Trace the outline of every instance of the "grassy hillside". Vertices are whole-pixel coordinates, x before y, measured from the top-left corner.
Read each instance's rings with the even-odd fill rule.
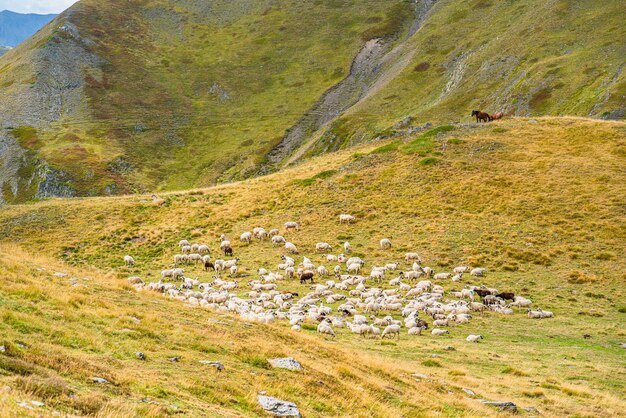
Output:
[[[218,187],[162,195],[165,204],[157,205],[146,196],[53,200],[4,208],[0,213],[1,265],[5,279],[1,292],[2,334],[10,354],[0,354],[1,381],[15,389],[0,399],[9,408],[22,412],[14,400],[36,398],[45,402],[50,410],[158,415],[175,405],[192,416],[205,408],[213,415],[263,415],[254,402],[258,390],[298,403],[305,416],[485,416],[497,413],[472,398],[510,400],[521,406],[535,406],[544,416],[619,416],[624,408],[625,373],[623,367],[625,331],[624,220],[626,124],[573,118],[513,119],[482,126],[466,125],[439,126],[429,131],[336,153],[270,176]],[[287,219],[301,222],[302,231],[285,235],[316,263],[323,263],[313,250],[316,242],[325,241],[337,246],[347,239],[370,266],[400,258],[407,251],[418,250],[427,264],[442,272],[464,263],[486,267],[491,271],[484,279],[469,278],[458,284],[443,281],[446,291],[480,283],[529,296],[536,305],[555,313],[554,320],[530,320],[522,313],[476,315],[470,324],[451,327],[449,337],[407,337],[405,329],[399,341],[364,340],[340,329],[335,342],[326,341],[307,326],[297,334],[285,322],[249,327],[238,321],[218,326],[206,318],[230,321],[230,317],[195,309],[149,292],[136,293],[125,283],[129,274],[156,281],[161,269],[170,266],[180,238],[209,243],[217,256],[218,235],[225,232],[233,241],[236,256],[241,257],[241,273],[253,274],[262,266],[274,269],[284,251],[265,243],[241,244],[236,237],[255,226],[280,227]],[[303,376],[265,368],[267,358],[289,354],[302,361],[306,370]],[[217,377],[196,364],[201,359],[222,361],[228,369]],[[87,380],[96,373],[116,383],[106,387],[93,386]],[[336,217],[345,211],[358,217],[356,224],[340,226]],[[468,333],[481,333],[486,339],[475,346],[464,341]],[[279,288],[304,293],[308,288],[289,280]],[[390,253],[379,250],[378,241],[385,236],[395,243]],[[123,267],[122,255],[133,254],[137,267]],[[183,364],[173,366],[164,359],[182,353]],[[186,275],[208,278],[200,268],[189,267]],[[144,363],[134,358],[134,351],[145,351],[149,359]],[[416,381],[410,373],[425,373],[429,379]],[[54,271],[68,271],[69,277],[53,277]],[[158,404],[137,403],[146,396]],[[130,315],[142,319],[140,324],[132,323]],[[462,388],[471,389],[477,396],[466,395]]]
[[[407,8],[402,1],[376,2],[218,1],[207,4],[185,0],[116,1],[108,2],[82,0],[50,25],[36,41],[20,47],[0,63],[0,83],[8,89],[0,94],[8,109],[23,96],[20,85],[38,85],[37,80],[60,64],[47,65],[40,51],[53,47],[71,51],[69,59],[83,69],[83,80],[71,80],[68,84],[81,86],[79,99],[63,102],[61,114],[49,124],[40,124],[42,110],[34,110],[38,141],[33,145],[17,139],[24,148],[32,150],[51,167],[64,173],[65,181],[78,195],[115,194],[150,190],[158,188],[174,189],[211,184],[223,176],[227,179],[244,174],[268,152],[284,133],[320,95],[348,73],[352,58],[361,47],[364,37],[378,35],[383,27],[389,37],[406,29],[402,19],[395,19],[393,28],[386,27],[389,12]],[[5,108],[5,127],[33,126],[32,115],[22,115],[13,121]],[[40,89],[43,96],[55,95],[45,83]],[[21,201],[5,192],[7,201]],[[30,71],[24,71],[23,60],[28,62]],[[87,112],[76,112],[85,106]]]
[[[473,107],[523,116],[571,115],[624,119],[625,103],[623,25],[624,12],[620,1],[444,1],[302,1],[286,0],[200,2],[188,0],[102,1],[82,0],[23,45],[0,59],[0,127],[0,145],[6,150],[0,172],[3,202],[20,203],[36,197],[77,195],[86,196],[203,187],[274,170],[289,162],[392,134],[396,123],[410,117],[405,126],[466,121]],[[352,62],[367,40],[382,39],[383,49],[362,60],[371,73],[355,75],[350,86],[334,90],[351,72]],[[286,148],[290,155],[278,154],[278,161],[268,157],[294,136],[297,142]],[[21,135],[24,129],[35,130],[27,139]],[[331,115],[329,123],[319,113]]]
[[[573,115],[618,119],[624,119],[626,104],[626,80],[624,70],[625,46],[617,40],[626,36],[623,24],[624,12],[620,1],[597,2],[589,1],[474,1],[437,1],[425,25],[407,42],[402,55],[406,61],[401,70],[393,73],[393,77],[383,77],[369,95],[320,133],[321,137],[307,148],[308,155],[317,154],[367,140],[380,135],[388,135],[394,124],[408,117],[412,118],[408,125],[420,125],[427,121],[445,123],[471,120],[470,113],[474,109],[524,116]]]

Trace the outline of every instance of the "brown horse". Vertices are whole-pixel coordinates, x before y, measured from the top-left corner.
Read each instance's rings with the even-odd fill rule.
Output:
[[[479,121],[487,122],[491,121],[491,117],[488,113],[477,110],[473,110],[471,116],[475,116],[478,124]]]
[[[491,118],[491,120],[498,120],[502,118],[503,118],[504,114],[503,112],[498,112],[490,116]]]

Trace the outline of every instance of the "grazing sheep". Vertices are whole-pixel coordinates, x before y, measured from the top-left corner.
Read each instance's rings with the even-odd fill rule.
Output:
[[[357,220],[356,219],[354,216],[347,214],[340,214],[339,217],[340,224],[344,223],[344,222],[349,224]]]
[[[349,273],[353,273],[358,274],[362,266],[360,263],[352,263],[348,265],[347,270]]]
[[[455,275],[450,279],[454,282],[457,282],[461,280],[462,280],[463,273],[459,273]]]
[[[452,274],[450,273],[439,273],[432,277],[436,280],[443,280],[448,279],[452,277]]]
[[[343,246],[346,253],[350,253],[352,251],[352,247],[350,243],[346,241],[347,242],[344,242]]]
[[[539,319],[546,318],[550,318],[555,317],[553,313],[549,311],[544,311],[540,308],[538,308],[534,311],[529,308],[528,307],[527,314],[529,318],[535,318]]]
[[[285,243],[286,241],[284,237],[280,235],[276,235],[271,238],[272,244],[274,246],[278,245],[279,244]]]
[[[186,245],[181,248],[181,250],[182,252],[187,254],[191,252],[192,250],[190,245]]]
[[[126,265],[131,266],[135,265],[135,261],[133,257],[129,255],[125,255],[123,259]]]
[[[400,264],[401,263],[396,262],[394,263],[389,263],[385,265],[385,269],[390,271],[394,271],[398,269]]]
[[[408,330],[408,335],[421,335],[424,328],[418,326],[414,326]]]
[[[320,242],[316,244],[316,251],[330,251],[332,250],[332,246],[329,244],[325,242]]]
[[[232,257],[233,255],[233,251],[232,247],[228,246],[225,246],[223,249],[225,256],[229,256]]]
[[[449,332],[450,331],[441,329],[435,328],[434,327],[430,334],[437,336],[441,336],[445,334],[449,334]]]
[[[285,248],[289,253],[294,254],[298,254],[298,250],[296,246],[292,243],[290,242],[286,242],[285,244]]]
[[[466,339],[466,341],[471,342],[473,342],[478,343],[480,339],[483,339],[483,336],[481,335],[469,335]]]
[[[338,257],[334,255],[330,254],[329,254],[327,255],[326,256],[326,260],[330,262],[336,262],[338,259]]]
[[[487,271],[487,269],[483,268],[474,268],[470,273],[471,275],[476,277],[480,277],[484,276]]]
[[[272,237],[278,235],[279,235],[279,230],[277,229],[271,229],[268,233],[269,236]]]
[[[416,261],[421,264],[422,262],[421,258],[420,257],[417,253],[411,252],[405,254],[405,260],[408,264],[411,261]]]
[[[320,323],[317,328],[318,333],[330,335],[333,338],[335,338],[335,334],[330,325],[329,319],[326,319]]]
[[[204,263],[204,267],[205,271],[209,271],[209,269],[216,271],[215,265],[209,260],[205,260]]]
[[[240,241],[247,243],[250,243],[252,238],[252,233],[248,231],[246,231],[240,235]]]
[[[228,240],[222,240],[220,244],[220,248],[222,251],[225,247],[229,247],[231,246],[231,242]]]
[[[380,248],[383,250],[387,249],[392,247],[391,241],[389,239],[385,238],[380,240]]]
[[[395,324],[391,324],[386,327],[383,331],[381,335],[381,339],[385,337],[386,335],[395,336],[399,339],[400,337],[400,325]]]
[[[510,305],[510,306],[514,306],[520,308],[527,307],[527,308],[531,306],[532,305],[532,301],[523,297],[519,296],[515,296],[514,300]]]
[[[465,273],[471,270],[469,266],[460,266],[455,268],[454,268],[453,272],[456,274],[460,274]]]
[[[162,278],[170,277],[174,279],[176,279],[180,277],[183,277],[184,271],[184,270],[179,268],[175,268],[173,269],[167,269],[162,271],[161,274]]]
[[[187,246],[190,245],[188,241],[184,239],[179,241],[179,247],[182,248],[183,246]]]
[[[294,230],[299,231],[300,226],[299,225],[297,222],[290,221],[285,223],[284,226],[286,230]]]
[[[209,246],[203,244],[198,246],[198,250],[197,252],[201,254],[210,254],[211,251],[210,250]]]
[[[321,277],[328,275],[328,271],[325,266],[318,266],[317,271],[318,275]]]
[[[238,272],[238,268],[237,265],[234,265],[230,267],[230,277],[236,277]]]

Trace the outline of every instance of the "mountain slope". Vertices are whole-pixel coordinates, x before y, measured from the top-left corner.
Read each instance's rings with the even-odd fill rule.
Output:
[[[4,45],[14,47],[21,43],[47,24],[57,15],[53,14],[42,15],[36,14],[22,14],[5,10],[0,12],[0,45]]]
[[[534,406],[543,416],[622,416],[626,375],[623,367],[625,310],[624,257],[626,123],[575,118],[514,119],[487,125],[438,126],[432,130],[315,158],[300,166],[257,179],[207,189],[163,194],[161,205],[144,196],[61,199],[5,207],[0,213],[0,266],[4,279],[0,299],[2,345],[10,347],[9,354],[0,354],[0,382],[13,388],[12,393],[0,392],[0,404],[21,411],[15,400],[40,399],[52,410],[107,415],[155,415],[178,408],[188,415],[262,416],[254,401],[259,390],[297,403],[305,416],[505,416],[500,411],[478,404],[478,398],[515,402],[519,407]],[[240,263],[240,294],[245,293],[259,266],[274,270],[284,250],[267,242],[239,243],[239,234],[256,226],[281,228],[288,219],[302,223],[300,232],[282,231],[306,256],[331,268],[315,250],[316,242],[325,241],[339,248],[347,239],[369,267],[402,258],[406,251],[416,251],[438,271],[448,271],[458,264],[480,265],[490,270],[485,278],[463,278],[462,282],[437,281],[448,291],[476,282],[529,295],[536,306],[556,313],[553,320],[529,320],[522,311],[511,315],[475,314],[470,324],[449,327],[450,337],[408,337],[404,329],[398,341],[367,339],[338,328],[334,342],[315,334],[313,322],[294,333],[286,321],[248,326],[236,317],[187,307],[181,302],[149,292],[135,292],[126,282],[128,275],[158,281],[161,269],[169,267],[181,238],[210,244],[217,259],[220,233],[228,234]],[[294,373],[267,368],[267,357],[292,356],[304,363],[305,373]],[[227,367],[221,375],[199,367],[197,360],[218,360]],[[306,293],[312,289],[293,280],[279,281],[279,289]],[[185,266],[186,275],[210,282],[212,276],[199,266]],[[358,217],[356,223],[340,225],[336,217],[345,211]],[[93,375],[109,378],[113,385],[101,387],[89,382]],[[468,344],[464,338],[472,332],[486,336],[480,344]],[[393,240],[392,250],[381,251],[377,242],[384,236]],[[134,267],[123,267],[122,256],[131,253],[138,262]],[[145,351],[147,362],[136,360],[135,351]],[[171,364],[166,358],[182,354],[181,363]],[[68,277],[53,276],[56,271],[67,271]]]
[[[15,174],[10,182],[3,175],[7,201],[20,201],[35,195],[116,193],[159,188],[185,187],[217,181],[223,174],[227,179],[253,168],[286,130],[322,93],[348,73],[350,61],[362,45],[362,36],[390,35],[406,29],[401,18],[388,23],[388,12],[409,7],[401,1],[381,2],[315,2],[283,1],[198,3],[190,0],[136,2],[119,0],[112,2],[85,0],[72,7],[32,40],[1,59],[0,70],[3,127],[33,126],[37,140],[24,141],[19,132],[3,131],[4,142],[34,154],[28,162],[14,163],[14,174],[21,170],[31,176]],[[70,74],[63,83],[39,79],[52,74]],[[50,99],[52,110],[37,108],[40,101],[28,94]],[[56,49],[54,57],[45,52]]]
[[[371,2],[366,0],[317,2],[278,0],[200,3],[190,0],[111,1],[82,0],[23,45],[0,58],[0,147],[3,151],[0,173],[4,202],[23,202],[33,197],[112,194],[204,186],[270,172],[301,159],[394,134],[394,126],[418,127],[427,122],[444,123],[472,120],[468,115],[474,107],[521,116],[576,115],[615,119],[624,119],[626,88],[624,72],[624,13],[619,0],[605,2],[445,0]]]

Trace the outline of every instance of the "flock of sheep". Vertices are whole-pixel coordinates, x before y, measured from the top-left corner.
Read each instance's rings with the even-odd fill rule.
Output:
[[[127,279],[139,290],[144,289],[160,292],[185,302],[191,306],[198,306],[220,312],[234,312],[245,320],[269,323],[279,320],[288,320],[293,330],[299,330],[304,323],[317,324],[317,332],[335,337],[335,329],[344,328],[362,336],[399,338],[403,326],[410,336],[419,335],[432,326],[431,334],[437,336],[448,334],[450,325],[470,323],[473,313],[487,310],[506,315],[514,314],[513,308],[526,308],[529,318],[553,318],[552,312],[529,308],[533,302],[527,298],[481,285],[466,285],[458,291],[445,291],[442,283],[465,281],[464,274],[478,279],[487,273],[487,269],[458,266],[451,272],[436,272],[431,268],[423,265],[421,257],[415,252],[405,253],[406,269],[398,261],[369,267],[369,274],[362,274],[368,263],[357,256],[349,256],[352,247],[347,241],[343,245],[344,254],[334,255],[330,244],[323,242],[316,243],[315,251],[325,263],[335,264],[331,271],[322,264],[316,265],[306,255],[298,262],[294,257],[301,251],[275,229],[267,230],[259,227],[242,233],[239,240],[248,246],[254,241],[269,241],[274,246],[283,245],[285,251],[274,272],[262,267],[257,270],[257,277],[246,283],[247,291],[241,290],[238,278],[248,276],[240,273],[240,258],[213,259],[209,245],[189,243],[186,239],[179,242],[180,253],[173,256],[174,267],[161,271],[161,280],[145,284],[138,276]],[[210,281],[186,277],[182,265],[202,263],[205,270],[214,272]],[[287,288],[296,278],[302,283],[310,282],[309,293],[303,294],[278,288]],[[223,234],[220,238],[220,250],[227,256],[233,257],[233,249],[230,241]],[[288,222],[284,224],[285,233],[301,230],[298,222]],[[352,223],[357,219],[347,213],[339,216],[340,223]],[[392,246],[390,239],[382,239],[379,244],[382,250],[389,250]],[[466,341],[477,342],[482,339],[483,335],[468,335]],[[128,265],[135,265],[134,257],[126,255],[123,261]],[[230,276],[227,280],[222,278],[223,274]]]

